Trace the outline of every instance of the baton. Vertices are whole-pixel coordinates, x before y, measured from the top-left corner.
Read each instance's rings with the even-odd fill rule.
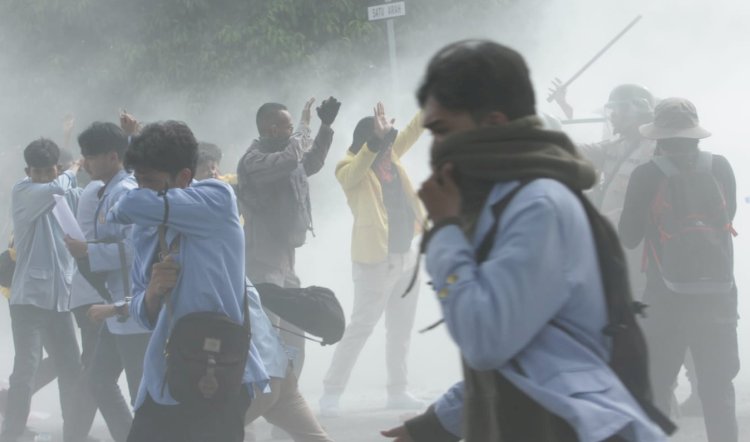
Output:
[[[577,79],[593,64],[630,30],[633,27],[642,19],[642,15],[638,15],[603,48],[589,61],[580,69],[565,83],[547,97],[547,102],[552,102],[559,91],[564,90]]]

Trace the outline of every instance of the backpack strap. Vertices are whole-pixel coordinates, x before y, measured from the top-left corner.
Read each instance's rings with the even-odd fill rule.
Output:
[[[696,163],[695,170],[699,172],[705,173],[712,174],[713,164],[713,155],[709,152],[704,151],[700,151]]]
[[[493,223],[490,229],[483,239],[475,254],[476,261],[479,264],[487,260],[494,244],[502,215],[517,194],[527,185],[532,181],[528,179],[524,179],[514,188],[499,201],[492,206],[491,210],[494,218]]]
[[[483,239],[475,253],[475,258],[478,265],[487,260],[496,238],[501,216],[517,194],[527,185],[533,180],[529,179],[522,179],[519,184],[509,192],[499,201],[492,206],[491,209],[493,216],[493,223],[489,231]],[[440,319],[427,327],[419,330],[419,333],[424,333],[433,329],[444,323],[444,319]],[[425,251],[421,250],[420,256]],[[406,295],[405,293],[402,297]]]
[[[162,223],[158,227],[158,238],[159,244],[158,261],[161,262],[165,260],[167,256],[179,252],[181,237],[179,233],[169,245],[166,238],[167,224],[169,213],[169,206],[166,188],[162,193],[164,201],[164,215]],[[251,327],[249,313],[249,303],[246,285],[243,294],[243,327],[250,333]],[[165,304],[167,308],[168,320],[168,329],[170,333],[173,325],[173,308],[171,300],[172,293],[166,296]],[[122,248],[120,253],[124,253],[124,248]]]
[[[170,254],[178,252],[180,244],[180,235],[176,236],[171,245],[168,243],[166,238],[167,226],[170,210],[168,199],[168,193],[169,187],[158,193],[162,196],[164,203],[164,211],[162,223],[158,227],[158,242],[159,252],[158,250],[156,261],[163,262]],[[167,309],[168,323],[168,333],[170,333],[173,325],[173,307],[171,298],[172,294],[171,293],[167,295],[166,294],[164,303]],[[169,338],[165,344],[165,349],[168,342]]]
[[[654,156],[651,161],[656,165],[667,178],[670,178],[680,173],[679,169],[670,158],[669,155],[661,155],[657,156]],[[705,151],[698,152],[694,170],[698,172],[711,174],[713,165],[713,154]]]
[[[674,163],[670,160],[668,156],[654,156],[651,161],[655,164],[664,175],[668,178],[675,176],[681,172]]]

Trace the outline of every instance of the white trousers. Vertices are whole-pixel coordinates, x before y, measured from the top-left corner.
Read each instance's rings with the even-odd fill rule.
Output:
[[[374,264],[353,263],[354,301],[352,315],[343,337],[336,347],[330,367],[324,379],[325,394],[336,395],[343,393],[361,351],[376,325],[385,312],[386,346],[387,390],[390,395],[406,392],[407,382],[407,359],[418,299],[418,282],[406,297],[402,297],[414,272],[417,257],[415,251],[402,254],[391,254],[385,261]]]

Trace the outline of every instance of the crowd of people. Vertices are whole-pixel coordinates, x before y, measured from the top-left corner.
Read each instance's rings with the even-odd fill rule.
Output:
[[[563,132],[549,129],[538,115],[526,60],[516,51],[491,41],[472,40],[450,44],[432,57],[416,96],[420,110],[406,126],[397,130],[381,102],[355,125],[350,146],[334,170],[353,216],[351,245],[353,309],[323,381],[320,416],[339,417],[340,401],[363,347],[383,315],[386,333],[387,408],[422,412],[381,435],[398,441],[540,442],[663,441],[676,430],[671,420],[688,408],[675,405],[674,388],[681,366],[688,366],[695,402],[701,403],[709,442],[738,442],[733,380],[739,370],[737,339],[737,290],[733,276],[732,221],[737,208],[734,174],[726,158],[702,150],[698,141],[711,135],[700,124],[696,107],[684,97],[658,100],[642,85],[614,87],[605,107],[616,138],[594,145],[576,146]],[[321,171],[328,156],[341,103],[331,96],[315,108],[321,126],[312,137],[313,98],[305,104],[298,125],[285,105],[267,102],[256,111],[258,136],[242,156],[234,174],[221,174],[222,150],[213,143],[199,142],[185,122],[165,121],[142,125],[125,112],[118,123],[94,122],[78,135],[79,152],[68,152],[46,137],[31,142],[24,150],[26,176],[12,190],[13,241],[4,265],[16,265],[7,284],[15,354],[8,392],[3,392],[1,442],[33,440],[35,434],[26,427],[33,393],[57,376],[65,442],[86,441],[98,409],[114,441],[254,441],[251,423],[261,416],[297,442],[332,442],[297,386],[305,357],[305,328],[262,306],[261,285],[294,291],[302,285],[295,269],[295,255],[314,228],[309,177]],[[446,326],[462,357],[463,379],[430,406],[409,392],[407,362],[417,305],[421,254]],[[427,129],[432,136],[431,175],[416,192],[401,160]],[[66,226],[59,213],[68,206],[75,216],[80,234]],[[562,89],[554,95],[568,116],[573,114]],[[117,383],[124,371],[131,401],[126,400]],[[80,330],[80,349],[72,319]]]

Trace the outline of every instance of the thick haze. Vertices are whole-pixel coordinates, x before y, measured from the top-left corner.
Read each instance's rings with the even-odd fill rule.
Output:
[[[399,90],[393,95],[385,56],[380,60],[351,60],[355,63],[372,63],[372,78],[353,78],[350,84],[306,83],[303,66],[289,67],[300,70],[298,82],[291,87],[268,83],[251,90],[228,89],[212,92],[210,101],[197,107],[179,94],[154,91],[117,102],[100,102],[86,90],[87,78],[73,84],[60,84],[59,93],[42,99],[34,95],[33,79],[41,75],[14,71],[14,62],[0,53],[0,166],[5,187],[13,182],[8,177],[22,177],[21,150],[30,140],[43,135],[60,141],[63,115],[74,113],[78,132],[95,119],[116,120],[118,108],[125,108],[142,120],[183,119],[191,126],[199,139],[215,142],[225,149],[224,172],[233,172],[239,155],[257,134],[254,122],[255,110],[265,101],[281,101],[289,106],[295,120],[308,96],[322,100],[332,94],[343,102],[329,159],[324,169],[310,181],[316,236],[298,251],[297,271],[304,285],[327,285],[336,291],[348,316],[352,301],[351,266],[349,256],[352,217],[333,174],[336,162],[345,154],[356,121],[368,114],[376,101],[383,100],[388,114],[396,118],[396,128],[403,127],[417,110],[414,93],[430,56],[443,45],[462,38],[491,38],[520,50],[528,60],[536,87],[539,111],[562,117],[562,111],[546,102],[547,88],[554,77],[568,78],[639,13],[643,15],[641,22],[569,88],[568,97],[578,117],[596,116],[614,85],[640,82],[658,97],[679,96],[691,99],[696,105],[703,125],[715,135],[700,144],[706,149],[729,157],[738,179],[739,209],[735,226],[740,235],[736,240],[736,271],[742,317],[750,316],[750,276],[743,271],[750,262],[750,227],[745,199],[750,192],[746,172],[749,157],[750,60],[750,3],[746,0],[630,0],[533,0],[489,8],[481,17],[454,17],[445,21],[445,26],[403,29],[396,21],[399,57]],[[433,399],[461,376],[458,353],[443,327],[423,335],[413,335],[410,372],[413,392],[426,399]],[[385,398],[384,330],[380,324],[362,354],[342,403],[343,408],[364,408],[381,405]],[[300,383],[303,393],[315,406],[322,389],[322,378],[333,351],[309,342],[306,364]],[[426,133],[404,160],[416,187],[426,176],[430,136]],[[0,303],[0,379],[11,373],[13,349],[5,302]],[[416,328],[420,328],[439,318],[439,310],[430,289],[423,284]],[[743,371],[737,378],[738,415],[742,421],[750,416],[750,375]],[[577,142],[597,141],[605,129],[601,124],[572,127],[569,132]],[[739,325],[741,359],[747,361],[750,326],[744,319]],[[320,122],[313,116],[314,131]],[[53,404],[49,411],[59,413]]]

